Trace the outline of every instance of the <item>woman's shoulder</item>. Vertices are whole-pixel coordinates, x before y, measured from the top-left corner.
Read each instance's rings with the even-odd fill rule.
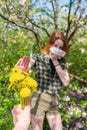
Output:
[[[40,59],[44,59],[46,57],[45,54],[33,54],[32,57],[32,59],[36,60]]]

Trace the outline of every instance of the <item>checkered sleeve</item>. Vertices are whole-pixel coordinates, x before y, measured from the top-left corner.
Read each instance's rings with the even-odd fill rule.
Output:
[[[36,62],[37,60],[37,56],[38,55],[34,54],[32,56],[32,60],[33,58]]]
[[[59,60],[60,64],[63,69],[67,69],[67,67],[66,62],[64,58],[63,57],[60,61]]]
[[[33,54],[32,57],[33,60],[35,60],[35,64],[34,67],[36,67],[36,63],[37,65],[39,61],[40,63],[41,55],[39,54]]]

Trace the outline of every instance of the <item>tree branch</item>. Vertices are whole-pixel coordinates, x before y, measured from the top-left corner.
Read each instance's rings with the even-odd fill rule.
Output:
[[[36,41],[40,50],[41,53],[41,45],[39,41],[39,38],[37,37],[39,37],[36,31],[33,30],[35,29],[28,28],[30,27],[20,25],[15,22],[11,20],[10,20],[1,14],[0,15],[4,20],[5,20],[21,28],[31,31],[34,35],[36,39]]]
[[[58,30],[58,0],[55,0],[55,6],[53,2],[54,1],[51,1],[53,10],[54,16],[54,22],[55,30]]]
[[[6,49],[12,52],[12,54],[13,54],[18,57],[20,57],[20,55],[19,55],[10,48],[7,44],[7,42],[6,42],[2,39],[0,37],[0,40],[3,44]]]
[[[70,43],[70,42],[72,39],[74,35],[78,28],[80,28],[80,25],[79,27],[77,23],[74,27],[74,28],[71,33],[69,37],[68,38],[68,42],[69,48],[71,44]]]
[[[44,30],[47,35],[47,36],[51,36],[50,35],[47,30],[46,28],[42,27],[37,24],[31,19],[28,17],[27,17],[30,23],[36,27],[43,30],[43,32]]]
[[[70,76],[79,81],[83,83],[87,84],[87,80],[85,80],[81,78],[78,77],[78,76],[71,74],[69,74]]]
[[[66,33],[66,37],[68,37],[68,34],[70,30],[71,21],[70,18],[71,10],[72,4],[72,0],[70,0],[69,6],[70,4],[69,9],[68,15],[67,26]]]
[[[68,38],[68,43],[70,47],[69,41],[70,42],[71,41],[74,35],[78,28],[79,28],[83,25],[80,25],[80,21],[82,17],[83,13],[81,10],[79,18],[77,20],[76,24],[75,24],[69,37]],[[85,18],[84,17],[84,19],[85,19]]]
[[[80,7],[81,1],[82,0],[78,0],[77,6],[74,12],[74,14],[75,16]]]

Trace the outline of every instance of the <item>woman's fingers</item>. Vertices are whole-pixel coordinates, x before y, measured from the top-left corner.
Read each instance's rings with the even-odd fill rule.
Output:
[[[28,68],[29,62],[30,61],[28,56],[24,56],[23,59],[23,66],[26,68]]]
[[[23,60],[23,58],[20,58],[16,64],[15,67],[20,66],[20,65]]]

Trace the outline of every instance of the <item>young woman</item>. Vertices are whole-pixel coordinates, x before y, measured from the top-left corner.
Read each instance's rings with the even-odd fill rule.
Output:
[[[65,53],[66,55],[68,54],[68,50],[67,43],[65,36],[61,32],[57,31],[55,31],[50,37],[44,49],[42,54],[33,55],[31,59],[30,59],[26,56],[25,56],[21,59],[20,59],[16,65],[16,67],[18,67],[25,71],[27,71],[33,66],[35,67],[36,71],[36,79],[38,83],[38,91],[33,94],[31,98],[31,120],[33,128],[33,130],[43,130],[43,124],[44,118],[46,115],[51,130],[62,130],[62,124],[61,117],[58,110],[59,108],[59,97],[60,89],[62,89],[62,86],[68,86],[69,84],[69,75],[66,69],[66,65],[64,57]],[[30,121],[30,117],[28,116],[29,123],[27,125],[26,123],[23,125],[28,126],[29,126]],[[17,114],[14,114],[14,111],[17,109],[13,109],[13,115],[14,118],[14,115],[17,116]],[[23,130],[27,130],[28,127],[25,127],[27,128]],[[19,122],[17,120],[15,124]],[[19,130],[15,128],[14,128],[14,130]],[[26,114],[27,112],[29,110],[26,110]],[[23,117],[21,116],[21,118],[25,118]],[[29,66],[28,64],[29,62]],[[20,115],[22,115],[21,113]],[[20,121],[20,118],[19,119]]]

